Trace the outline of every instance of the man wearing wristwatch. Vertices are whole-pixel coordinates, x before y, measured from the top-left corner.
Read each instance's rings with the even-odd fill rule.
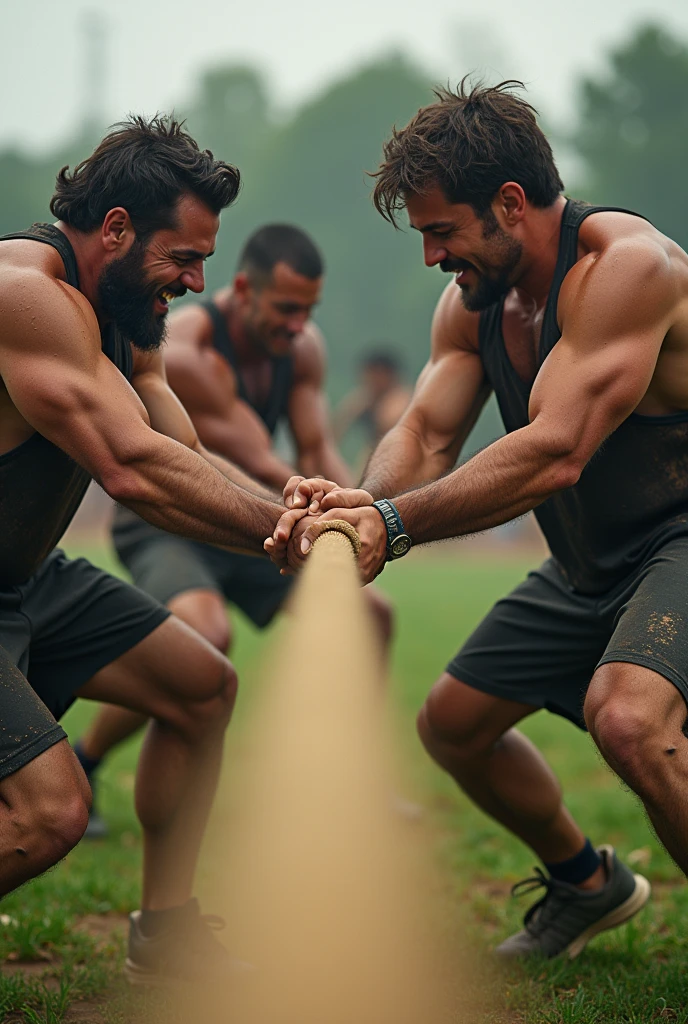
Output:
[[[425,263],[456,275],[439,300],[432,327],[431,353],[408,409],[373,453],[359,491],[331,490],[322,501],[325,517],[346,519],[361,536],[360,572],[365,583],[410,546],[485,530],[534,510],[553,555],[489,613],[431,689],[418,720],[420,737],[431,756],[481,808],[530,847],[545,865],[533,881],[545,894],[526,914],[524,928],[497,948],[502,956],[577,956],[591,937],[628,919],[648,900],[649,884],[622,864],[609,846],[594,847],[563,804],[559,784],[538,751],[513,726],[542,707],[588,729],[607,763],[640,798],[658,836],[681,869],[688,873],[688,736],[684,728],[688,711],[688,587],[688,255],[639,215],[566,199],[552,153],[530,106],[508,86],[470,89],[464,82],[456,91],[443,90],[387,143],[375,187],[374,204],[391,221],[402,207],[423,240]],[[290,502],[298,491],[301,503],[319,483],[295,480],[286,498],[287,511],[266,547],[277,562],[298,568],[321,527]],[[507,434],[454,470],[462,446],[491,390],[497,398]]]

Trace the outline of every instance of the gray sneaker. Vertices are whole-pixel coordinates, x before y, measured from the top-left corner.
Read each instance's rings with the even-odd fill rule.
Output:
[[[527,911],[524,920],[524,929],[508,938],[494,950],[497,955],[504,958],[521,958],[536,955],[552,958],[564,954],[572,959],[580,954],[590,939],[602,931],[616,927],[629,920],[647,903],[651,890],[649,882],[642,875],[634,874],[618,860],[611,845],[598,848],[608,880],[600,890],[589,892],[547,876],[539,868],[535,868],[536,875],[515,885],[512,890],[513,895],[533,891],[541,887],[545,889],[545,895]]]
[[[233,958],[212,933],[225,927],[223,919],[213,915],[201,915],[197,900],[191,899],[173,926],[152,937],[145,936],[140,927],[140,911],[131,912],[128,951],[124,971],[126,979],[134,986],[167,987],[187,983],[226,984],[229,975],[253,972],[253,966]]]

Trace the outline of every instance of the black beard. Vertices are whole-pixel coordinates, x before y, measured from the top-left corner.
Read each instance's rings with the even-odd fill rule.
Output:
[[[463,260],[446,259],[439,264],[444,272],[457,272],[468,269],[472,270],[477,278],[477,284],[470,286],[460,284],[463,305],[469,312],[481,312],[497,302],[511,290],[513,272],[519,264],[522,254],[522,244],[514,240],[501,229],[492,211],[488,210],[483,219],[483,239],[491,241],[490,250],[486,254],[488,261],[489,273],[482,273],[470,262]]]
[[[165,338],[166,330],[166,318],[156,314],[153,307],[157,292],[143,283],[145,277],[143,268],[146,248],[142,242],[136,240],[126,255],[107,264],[101,273],[98,284],[98,303],[102,314],[110,320],[125,338],[141,351],[153,351],[159,349]]]

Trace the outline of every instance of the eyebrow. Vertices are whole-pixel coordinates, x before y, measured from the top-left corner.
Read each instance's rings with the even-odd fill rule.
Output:
[[[173,256],[191,260],[201,259],[202,260],[209,258],[214,254],[215,250],[209,252],[205,252],[190,248],[175,248],[170,251]]]
[[[435,231],[439,229],[444,229],[455,226],[451,221],[436,221],[426,224],[419,228],[411,225],[412,229],[423,233],[427,233]]]

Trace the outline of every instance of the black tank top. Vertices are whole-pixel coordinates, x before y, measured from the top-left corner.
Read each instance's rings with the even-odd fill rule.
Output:
[[[273,435],[281,419],[287,415],[289,397],[293,376],[293,361],[291,356],[275,357],[271,358],[272,370],[272,378],[269,392],[264,403],[259,406],[249,396],[240,369],[235,348],[228,329],[225,317],[212,300],[202,304],[210,316],[213,326],[213,343],[215,348],[226,360],[232,368],[237,380],[239,397],[250,405],[265,425],[271,435]]]
[[[554,558],[573,588],[583,593],[602,593],[612,588],[671,537],[688,533],[688,411],[669,415],[651,417],[632,413],[599,448],[575,485],[556,494],[534,510]],[[525,383],[516,372],[508,356],[502,330],[504,299],[482,312],[479,325],[480,354],[488,378],[495,393],[507,433],[528,425],[528,406],[532,383]],[[544,314],[538,357],[538,370],[561,336],[557,318],[558,295],[565,276],[578,259],[577,244],[580,225],[592,213],[608,211],[632,213],[568,200],[563,214],[557,263]]]
[[[0,589],[26,582],[57,544],[73,517],[92,477],[63,451],[37,432],[20,445],[0,456]],[[53,246],[62,258],[68,284],[79,290],[77,266],[74,251],[66,235],[50,224],[33,224],[29,231],[1,236],[0,240],[25,239],[37,241]],[[107,328],[102,335],[102,350],[127,379],[131,379],[132,367],[131,345],[113,328]]]

